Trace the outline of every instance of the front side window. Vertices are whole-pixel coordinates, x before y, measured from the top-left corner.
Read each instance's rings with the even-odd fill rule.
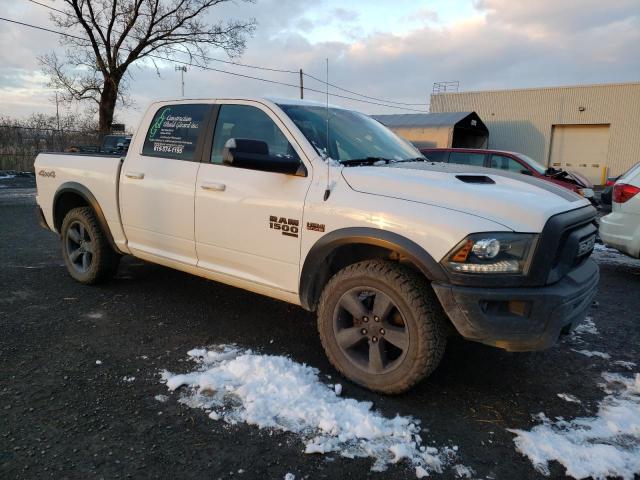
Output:
[[[476,166],[484,167],[485,154],[466,152],[450,152],[449,163],[469,165]]]
[[[266,143],[268,147],[268,153],[272,156],[291,156],[298,159],[297,154],[283,133],[269,116],[264,112],[256,107],[245,105],[221,105],[215,128],[211,159],[212,163],[223,164],[223,151],[226,143],[230,138],[239,139],[258,140]]]
[[[512,158],[501,155],[491,155],[491,168],[494,168],[508,171],[516,173],[522,173],[522,170],[526,170],[526,168],[518,162]]]
[[[517,155],[519,159],[521,159],[524,163],[541,175],[545,175],[546,171],[546,168],[545,168],[539,163],[530,157],[526,155],[519,153]]]
[[[380,158],[395,161],[423,158],[422,154],[412,145],[407,141],[400,138],[387,128],[375,120],[361,113],[337,108],[309,105],[279,104],[280,108],[288,115],[306,138],[321,155],[325,154],[333,159],[341,162],[373,158]]]
[[[170,158],[180,160],[194,160],[197,146],[201,133],[205,130],[207,117],[212,105],[202,104],[176,104],[161,107],[155,114],[145,138],[142,155],[156,157]]]

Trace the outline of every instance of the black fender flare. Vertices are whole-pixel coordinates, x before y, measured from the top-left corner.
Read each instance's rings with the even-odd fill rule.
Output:
[[[115,243],[104,214],[98,202],[95,197],[87,187],[77,182],[65,182],[59,186],[54,195],[52,217],[54,221],[54,228],[56,225],[56,210],[59,199],[65,193],[73,193],[78,195],[84,199],[94,212],[100,226],[106,237],[108,242],[115,252],[122,254]]]
[[[430,281],[446,282],[448,279],[442,266],[423,248],[414,242],[394,232],[366,227],[350,227],[332,231],[321,238],[314,244],[305,258],[301,273],[299,287],[300,300],[302,307],[308,310],[312,310],[318,293],[317,281],[321,267],[326,258],[337,248],[351,244],[361,244],[381,247],[397,252],[404,257],[408,258],[425,276]]]

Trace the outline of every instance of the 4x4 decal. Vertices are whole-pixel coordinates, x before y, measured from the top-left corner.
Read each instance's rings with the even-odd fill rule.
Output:
[[[320,232],[324,232],[325,230],[325,224],[323,224],[312,222],[307,222],[306,225],[307,230]]]
[[[269,219],[269,224],[270,228],[276,230],[280,230],[283,235],[297,238],[299,235],[299,220],[282,217],[270,216]]]

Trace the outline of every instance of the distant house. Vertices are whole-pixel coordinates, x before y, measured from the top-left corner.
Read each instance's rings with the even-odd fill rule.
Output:
[[[457,111],[475,111],[483,119],[490,133],[488,148],[521,152],[539,161],[542,165],[576,171],[588,177],[596,184],[604,183],[606,176],[618,176],[640,160],[640,83],[619,83],[594,85],[432,94],[430,104],[431,111],[441,115],[457,115]]]
[[[478,115],[472,111],[450,112],[419,114],[374,115],[373,117],[399,135],[420,148],[449,147],[472,148],[487,148],[489,131]]]

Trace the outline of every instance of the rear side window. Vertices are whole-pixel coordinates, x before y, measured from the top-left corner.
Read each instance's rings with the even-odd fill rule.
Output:
[[[148,156],[186,160],[194,160],[200,137],[206,126],[206,121],[212,105],[204,104],[177,104],[163,106],[156,113],[151,123],[145,139],[142,154]]]
[[[484,166],[485,154],[478,153],[462,152],[451,152],[449,160],[450,163],[461,164],[476,166]]]
[[[447,159],[449,152],[447,151],[425,151],[427,152],[423,152],[423,153],[428,160],[435,162],[446,162],[448,158]]]

